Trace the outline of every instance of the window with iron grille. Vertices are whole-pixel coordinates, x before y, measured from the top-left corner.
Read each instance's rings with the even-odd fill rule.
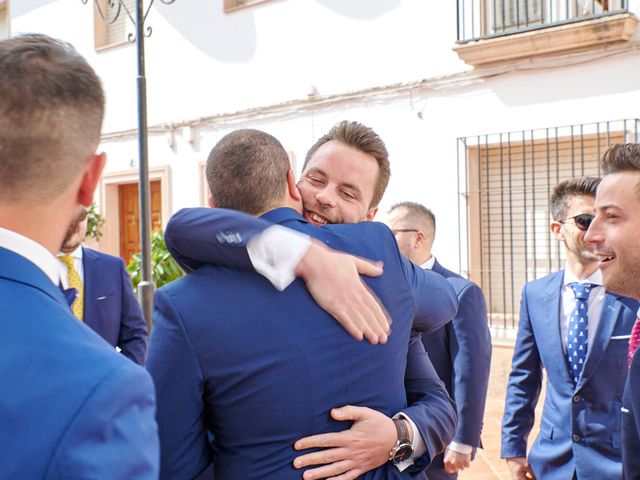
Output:
[[[490,30],[494,32],[503,31],[541,23],[543,17],[542,12],[542,4],[541,0],[500,0],[500,1],[491,1],[490,6],[491,13],[488,17]]]
[[[458,138],[460,218],[460,228],[467,247],[460,246],[460,268],[466,271],[470,279],[482,287],[486,298],[491,326],[497,334],[514,332],[518,322],[520,294],[525,283],[563,268],[565,260],[563,247],[550,233],[549,225],[551,220],[549,202],[552,190],[556,184],[569,178],[586,175],[600,176],[600,159],[609,146],[616,143],[638,142],[639,119],[559,127]]]
[[[100,0],[98,5],[94,7],[95,27],[95,45],[97,49],[119,45],[127,42],[130,35],[134,35],[135,25],[135,0]]]
[[[628,0],[457,0],[458,42],[462,43],[480,39],[516,33],[524,31],[580,21],[596,17],[626,12],[628,8]]]

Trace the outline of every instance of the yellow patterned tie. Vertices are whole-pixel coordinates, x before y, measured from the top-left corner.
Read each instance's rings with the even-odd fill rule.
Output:
[[[76,297],[71,307],[74,314],[79,320],[83,320],[84,295],[83,288],[83,284],[79,274],[74,265],[74,258],[70,256],[65,255],[58,258],[67,266],[68,283],[68,287],[76,289]]]

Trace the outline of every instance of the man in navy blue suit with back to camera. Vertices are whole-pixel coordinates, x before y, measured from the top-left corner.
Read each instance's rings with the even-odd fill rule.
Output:
[[[69,229],[58,257],[62,265],[63,271],[61,277],[62,284],[65,288],[74,287],[78,293],[72,305],[72,310],[77,318],[90,327],[125,356],[140,365],[144,365],[146,356],[148,335],[146,325],[141,308],[135,296],[130,279],[122,259],[82,246],[87,226],[87,213],[84,209],[76,226]]]
[[[90,204],[105,161],[104,154],[96,154],[104,110],[104,95],[100,80],[86,61],[70,45],[42,35],[26,35],[0,41],[0,321],[2,328],[0,344],[0,479],[156,479],[158,474],[159,453],[153,385],[147,371],[120,355],[91,329],[74,318],[66,297],[60,289],[60,266],[56,257],[69,226],[76,222],[82,209]]]
[[[600,179],[581,177],[562,182],[555,187],[551,199],[552,221],[550,227],[554,236],[564,244],[567,262],[564,269],[528,283],[523,288],[518,332],[507,390],[502,429],[502,457],[506,459],[514,479],[534,478],[556,480],[596,480],[622,477],[620,425],[621,399],[627,375],[627,355],[629,336],[636,314],[638,303],[606,291],[594,246],[584,238],[594,216],[595,193]],[[541,388],[543,367],[547,373],[546,394],[539,432],[527,456],[527,439],[534,422],[534,410]]]
[[[427,470],[428,480],[455,479],[459,471],[469,467],[476,449],[481,446],[480,437],[489,378],[491,355],[491,340],[487,319],[485,300],[481,289],[472,282],[444,268],[431,253],[436,231],[435,214],[419,203],[403,202],[390,207],[387,223],[395,236],[402,254],[421,268],[431,269],[448,279],[456,291],[459,303],[458,312],[452,321],[436,331],[422,335],[422,341],[436,370],[456,404],[458,416],[458,424],[455,437],[444,452],[433,460]]]
[[[364,478],[407,478],[412,468],[404,471],[401,449],[419,433],[425,454],[415,459],[418,472],[442,447],[452,433],[455,416],[450,402],[419,341],[410,342],[421,349],[409,349],[409,336],[415,314],[418,326],[441,325],[457,304],[452,288],[436,275],[424,276],[400,256],[390,231],[380,224],[315,227],[301,217],[300,197],[283,147],[272,137],[256,130],[243,130],[226,135],[210,154],[207,170],[213,203],[264,215],[259,219],[220,209],[192,209],[179,212],[167,226],[167,238],[196,250],[216,250],[210,243],[224,243],[229,264],[249,270],[255,269],[245,247],[258,234],[279,235],[287,231],[271,223],[294,228],[346,252],[384,261],[384,274],[367,282],[390,312],[395,327],[385,346],[354,342],[341,327],[316,306],[299,280],[279,294],[260,275],[204,265],[184,278],[160,290],[155,298],[156,326],[152,337],[148,366],[157,385],[164,477],[198,475],[212,459],[217,478],[295,478],[297,467],[327,462],[322,477],[338,474],[330,458],[299,460],[293,446],[301,436],[322,433],[329,441],[346,427],[340,420],[354,420],[354,411],[388,419],[378,437],[384,458]],[[228,228],[211,227],[211,217],[229,219]],[[428,300],[414,299],[414,290],[432,293]],[[300,264],[313,252],[326,250],[313,242]],[[214,434],[214,452],[210,451],[206,430]],[[303,478],[318,478],[319,473],[306,470]],[[371,409],[350,406],[332,410],[339,405],[363,405]],[[357,471],[355,465],[350,474],[361,474],[373,467]],[[305,277],[306,283],[313,289],[314,279]],[[390,421],[400,411],[407,416]],[[187,406],[177,414],[175,405]],[[269,269],[271,261],[257,268]],[[163,362],[169,356],[179,361]],[[173,230],[174,219],[181,229]],[[405,408],[408,395],[412,405]]]

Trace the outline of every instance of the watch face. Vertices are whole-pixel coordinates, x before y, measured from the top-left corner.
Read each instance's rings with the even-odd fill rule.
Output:
[[[406,460],[410,458],[413,453],[413,446],[409,443],[401,443],[397,448],[393,456],[392,461],[397,464]]]

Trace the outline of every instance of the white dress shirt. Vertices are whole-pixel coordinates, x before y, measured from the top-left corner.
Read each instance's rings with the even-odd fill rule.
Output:
[[[0,246],[24,257],[43,271],[51,280],[54,285],[59,285],[60,277],[59,261],[42,245],[27,237],[5,228],[0,227]]]
[[[599,325],[606,292],[603,286],[601,270],[597,270],[585,280],[579,281],[575,275],[565,265],[563,284],[561,295],[560,328],[561,338],[563,349],[566,354],[566,342],[568,325],[571,315],[575,307],[575,295],[573,289],[568,285],[573,282],[582,283],[590,283],[598,286],[591,288],[588,303],[588,333],[587,337],[588,347],[587,358],[594,339],[595,334]]]
[[[280,292],[295,280],[294,269],[310,247],[311,241],[309,236],[278,225],[273,225],[253,237],[247,244],[247,252],[256,271],[268,279]],[[401,472],[413,464],[415,459],[426,452],[426,446],[418,429],[413,420],[403,413],[399,413],[392,418],[404,418],[410,423],[413,433],[412,442],[414,453],[410,458],[396,466]]]

